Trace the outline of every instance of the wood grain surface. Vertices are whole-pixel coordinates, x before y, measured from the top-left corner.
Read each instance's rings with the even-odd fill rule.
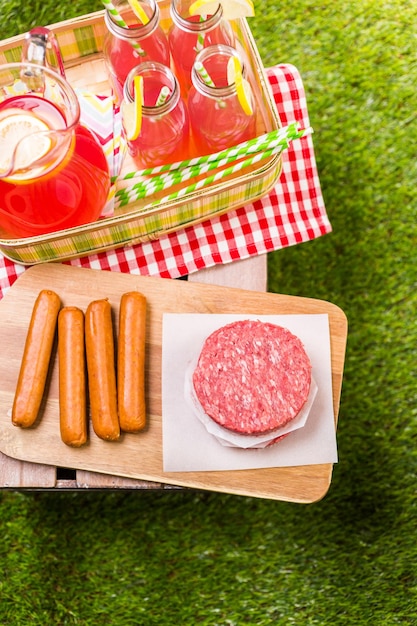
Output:
[[[162,320],[164,312],[177,313],[328,314],[331,342],[333,398],[336,424],[341,391],[347,334],[347,321],[342,309],[326,301],[224,287],[81,268],[51,263],[31,267],[18,279],[0,302],[0,338],[2,349],[0,356],[0,449],[4,454],[20,460],[165,483],[186,487],[265,498],[306,503],[319,500],[326,494],[331,482],[332,464],[219,472],[163,472],[162,465],[161,361],[162,353]],[[40,290],[46,288],[56,290],[64,305],[75,305],[85,310],[90,301],[100,298],[108,298],[112,306],[114,327],[117,328],[120,296],[126,291],[137,290],[145,294],[148,301],[146,374],[146,391],[149,427],[143,433],[124,435],[116,442],[105,442],[96,437],[90,427],[89,444],[79,449],[72,449],[62,443],[59,432],[58,373],[55,352],[41,413],[34,427],[26,430],[11,425],[10,413],[27,329],[34,301]]]

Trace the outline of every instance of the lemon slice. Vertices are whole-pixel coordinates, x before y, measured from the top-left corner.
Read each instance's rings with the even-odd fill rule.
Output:
[[[229,85],[235,83],[237,95],[242,108],[246,115],[250,116],[253,114],[252,97],[252,92],[250,84],[243,76],[240,62],[238,58],[234,56],[231,56],[228,62],[227,69],[227,77]]]
[[[0,171],[7,173],[12,165],[13,171],[24,170],[41,158],[51,149],[51,138],[41,132],[50,130],[47,124],[37,117],[28,113],[16,112],[9,115],[0,120]],[[29,172],[11,176],[21,179],[31,177],[33,173]]]
[[[132,141],[136,140],[140,134],[142,122],[143,87],[143,76],[135,76],[133,80],[134,94],[134,101],[130,102],[122,101],[122,118],[127,140]]]
[[[214,15],[218,9],[218,5],[221,4],[223,9],[223,14],[224,18],[229,20],[246,17],[251,17],[255,15],[254,5],[252,0],[196,0],[191,5],[189,11],[191,16],[198,15]]]
[[[140,21],[143,24],[141,25],[145,25],[149,22],[149,18],[138,0],[128,0],[128,2],[135,15]]]

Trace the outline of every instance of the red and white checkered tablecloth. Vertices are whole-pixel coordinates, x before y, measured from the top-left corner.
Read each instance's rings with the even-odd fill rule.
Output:
[[[275,188],[265,197],[246,206],[200,224],[167,235],[157,240],[68,261],[72,265],[98,269],[172,278],[177,278],[216,264],[229,262],[269,252],[310,240],[331,232],[332,228],[326,213],[315,159],[312,135],[291,142],[289,149],[283,153],[283,169]],[[310,124],[303,82],[297,68],[289,64],[281,64],[266,70],[282,125],[295,121],[300,123],[301,128],[308,128]],[[0,254],[0,298],[26,268],[7,259]]]

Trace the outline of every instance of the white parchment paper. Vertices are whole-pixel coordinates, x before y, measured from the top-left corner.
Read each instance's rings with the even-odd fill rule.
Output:
[[[337,462],[337,449],[332,396],[331,365],[329,322],[327,314],[293,315],[164,314],[163,322],[162,378],[163,460],[163,467],[165,472],[202,471],[217,471],[305,465]],[[312,375],[317,385],[317,392],[305,425],[270,447],[259,449],[244,449],[224,446],[210,433],[196,415],[184,393],[185,383],[190,365],[196,360],[207,336],[220,327],[231,322],[246,319],[260,320],[285,327],[300,338],[312,363]]]

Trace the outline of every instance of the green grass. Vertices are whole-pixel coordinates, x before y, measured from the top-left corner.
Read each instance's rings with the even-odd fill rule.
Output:
[[[250,22],[265,65],[289,61],[299,68],[305,84],[321,182],[333,233],[320,239],[269,255],[270,291],[328,299],[343,308],[349,318],[349,335],[338,432],[339,456],[329,493],[321,502],[307,506],[216,494],[187,492],[38,494],[0,493],[0,624],[159,625],[268,625],[325,626],[350,625],[388,626],[417,624],[417,254],[417,172],[416,147],[417,3],[395,0],[295,0],[285,3],[274,0],[256,0],[257,17]],[[45,24],[101,8],[100,2],[23,2],[3,0],[0,5],[0,37],[11,36],[41,22]]]

